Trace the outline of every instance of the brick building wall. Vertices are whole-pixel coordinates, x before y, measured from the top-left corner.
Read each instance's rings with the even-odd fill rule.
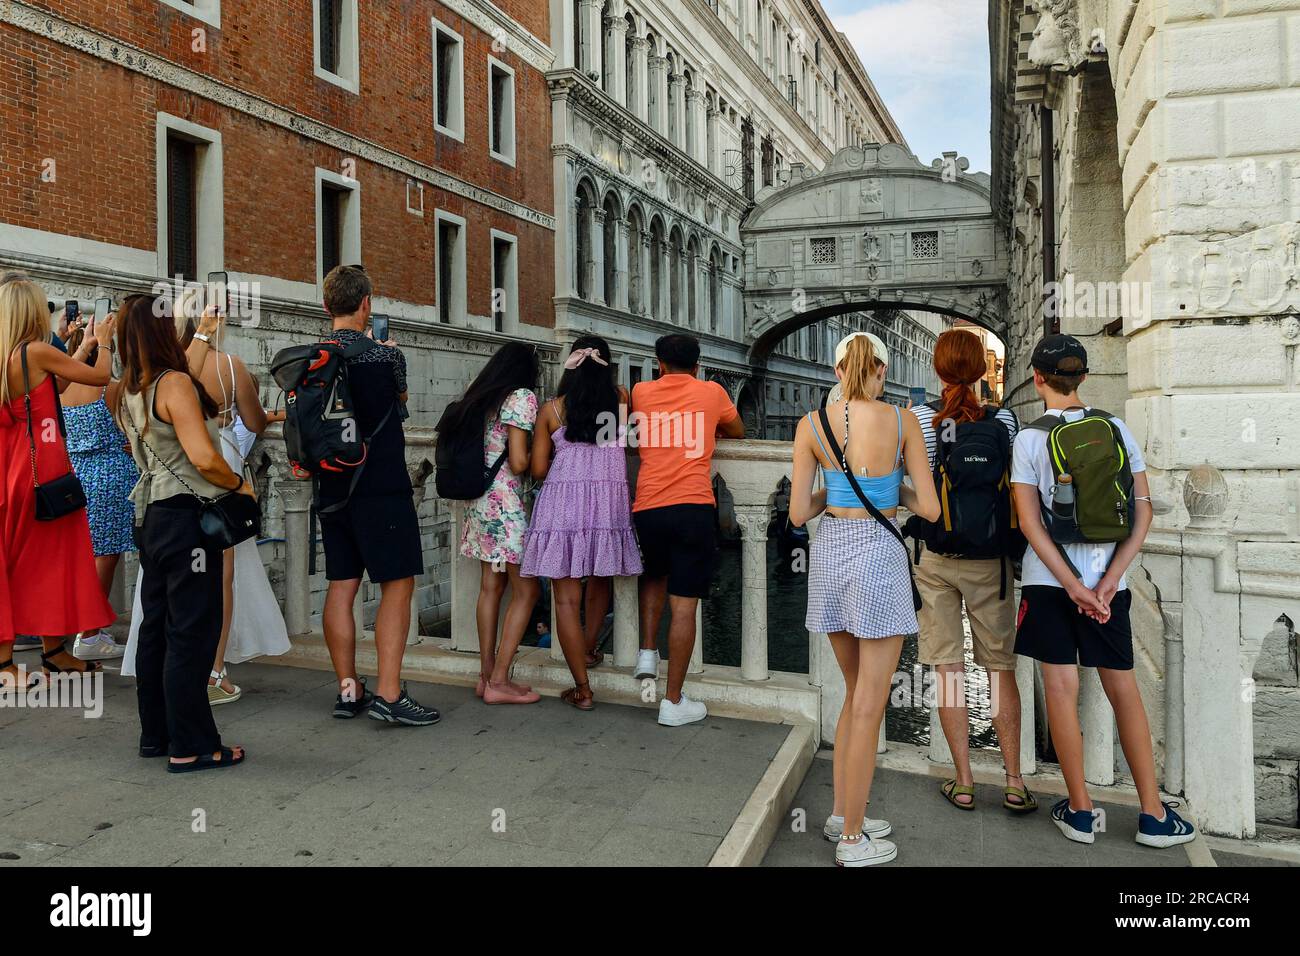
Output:
[[[0,3],[0,269],[19,268],[35,276],[55,302],[148,290],[168,274],[160,197],[164,124],[203,137],[212,178],[200,178],[197,279],[222,268],[259,291],[257,321],[231,324],[224,345],[261,374],[267,404],[279,398],[264,369],[278,348],[316,337],[328,327],[320,302],[318,263],[318,179],[340,179],[359,208],[359,251],[349,245],[341,261],[362,261],[376,283],[375,311],[387,313],[410,366],[412,426],[430,426],[506,338],[535,339],[549,357],[554,319],[554,203],[550,156],[550,97],[544,75],[551,63],[547,4],[521,0],[449,0],[445,3],[344,2],[337,81],[321,75],[317,40],[319,5],[315,0],[110,0],[93,4],[72,0]],[[426,539],[426,576],[419,582],[425,621],[445,618],[450,534],[444,505],[431,495],[419,505]],[[460,43],[457,77],[464,100],[456,135],[435,128],[434,21]],[[513,161],[504,161],[489,150],[489,63],[513,75]],[[436,247],[440,214],[462,224],[462,285],[456,308],[441,312]],[[493,238],[513,236],[518,291],[499,332],[493,316]],[[270,528],[277,527],[276,503],[268,497]]]

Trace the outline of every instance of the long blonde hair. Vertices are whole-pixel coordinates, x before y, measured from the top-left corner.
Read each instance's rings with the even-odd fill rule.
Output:
[[[847,346],[844,358],[837,367],[841,374],[842,396],[846,401],[875,399],[877,395],[875,389],[878,372],[884,363],[876,356],[874,345],[867,335],[858,335],[851,338]]]
[[[197,330],[197,324],[204,311],[204,292],[200,287],[188,285],[179,293],[173,308],[176,334],[183,349],[188,348]]]
[[[21,273],[7,273],[0,276],[0,405],[21,396],[21,378],[11,386],[9,379],[9,360],[23,342],[49,342],[51,329],[47,299],[42,289],[34,282]]]

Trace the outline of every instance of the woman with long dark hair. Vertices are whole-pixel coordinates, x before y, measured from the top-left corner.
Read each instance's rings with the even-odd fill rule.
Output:
[[[628,398],[626,391],[616,385],[609,346],[602,338],[590,335],[575,340],[555,397],[540,413],[532,450],[532,476],[544,482],[525,539],[525,551],[521,574],[525,577],[549,577],[552,581],[560,644],[576,684],[561,699],[583,711],[595,706],[587,675],[591,652],[589,641],[608,609],[610,577],[640,575],[642,564],[633,527],[622,429]],[[583,579],[587,579],[593,599],[588,601],[585,633],[578,613],[583,600]]]
[[[169,756],[168,772],[181,773],[234,766],[244,760],[243,748],[223,746],[208,702],[207,679],[220,637],[222,618],[222,549],[205,536],[199,524],[202,499],[216,499],[232,491],[253,496],[252,485],[232,470],[219,450],[218,406],[189,371],[188,358],[176,336],[170,303],[158,297],[135,295],[124,301],[117,338],[123,375],[109,402],[115,419],[128,438],[141,477],[133,492],[141,566],[140,622],[136,666],[142,757]]]
[[[535,346],[513,341],[501,347],[470,385],[463,398],[447,407],[436,428],[440,437],[460,433],[467,428],[483,435],[484,467],[491,468],[505,452],[505,458],[486,493],[468,505],[460,542],[460,554],[481,562],[481,580],[476,615],[480,647],[481,670],[476,693],[488,704],[529,704],[541,699],[529,686],[510,681],[510,669],[541,591],[537,581],[519,574],[528,519],[527,494],[523,477],[529,466],[529,437],[537,417],[536,387],[540,376],[540,364]],[[498,651],[497,644],[498,623],[507,580],[512,589]]]

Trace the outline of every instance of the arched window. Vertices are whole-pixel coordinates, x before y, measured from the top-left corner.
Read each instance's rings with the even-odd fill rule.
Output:
[[[682,139],[682,144],[687,155],[693,158],[697,155],[696,137],[696,124],[694,120],[693,110],[695,83],[695,79],[690,70],[684,71],[683,90],[682,94],[684,127]]]
[[[709,298],[709,331],[716,333],[720,330],[722,309],[722,278],[723,264],[718,250],[715,245],[710,255],[708,276]]]
[[[612,46],[613,32],[608,0],[602,5],[602,11],[600,15],[601,33],[600,43],[601,55],[601,88],[607,94],[611,94],[614,86]]]
[[[660,122],[662,87],[663,79],[662,75],[656,75],[655,71],[648,71],[647,97],[648,111],[647,121],[651,128],[657,132],[662,133]],[[647,34],[648,56],[653,59],[657,56],[658,44],[653,34]],[[663,74],[662,68],[658,73]]]
[[[627,27],[625,37],[625,106],[636,116],[637,112],[636,105],[638,101],[636,78],[636,25],[633,16],[629,13],[626,18]]]
[[[662,223],[656,218],[652,223],[650,231],[651,239],[650,252],[651,286],[650,291],[651,299],[647,313],[654,318],[663,320],[662,309],[663,271],[663,249],[664,237]]]
[[[681,324],[684,303],[682,293],[682,258],[683,246],[680,230],[674,228],[670,235],[669,262],[669,293],[670,303],[669,320],[676,324]]]

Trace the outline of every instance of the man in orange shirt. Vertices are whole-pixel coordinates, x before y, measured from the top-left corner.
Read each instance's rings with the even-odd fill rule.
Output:
[[[716,437],[743,438],[745,428],[734,404],[720,384],[697,379],[700,345],[696,337],[672,333],[655,342],[660,378],[633,386],[629,421],[640,459],[633,513],[644,564],[640,595],[642,645],[634,673],[635,678],[657,678],[659,662],[656,639],[666,602],[670,610],[668,683],[660,704],[658,723],[675,727],[700,720],[707,715],[705,704],[689,699],[682,691],[695,640],[698,601],[709,594],[716,550],[716,504],[710,473]]]

